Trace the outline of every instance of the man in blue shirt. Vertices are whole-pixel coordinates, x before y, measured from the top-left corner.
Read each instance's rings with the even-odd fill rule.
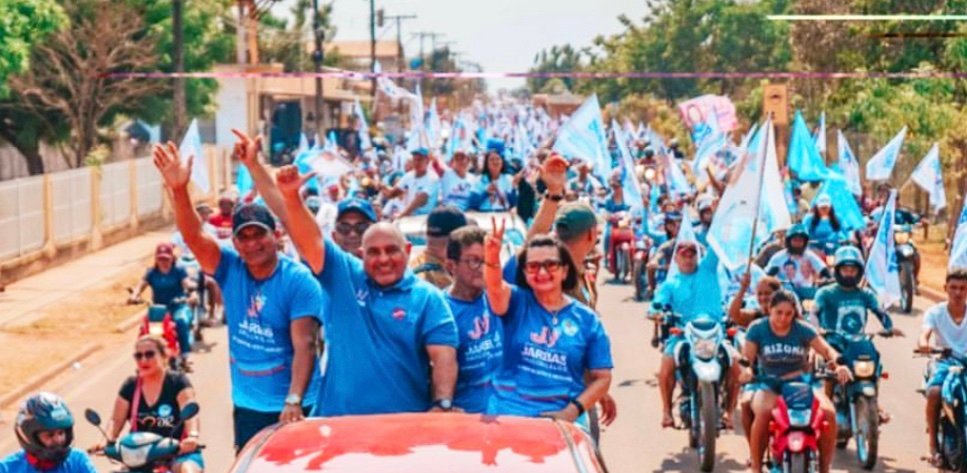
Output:
[[[73,416],[62,399],[54,394],[42,392],[29,397],[19,409],[13,430],[22,449],[0,460],[0,473],[97,473],[88,455],[80,450],[71,447],[74,438],[73,431]]]
[[[493,317],[488,309],[483,292],[483,244],[487,232],[477,226],[465,226],[451,232],[446,251],[446,270],[452,275],[453,283],[446,292],[446,300],[453,313],[457,325],[460,342],[457,353],[459,370],[454,401],[454,405],[469,413],[482,413],[486,411],[492,390],[493,379],[500,366],[503,347],[502,323],[499,317]]]
[[[453,316],[440,291],[407,269],[410,247],[399,229],[388,222],[373,224],[362,237],[362,261],[323,238],[297,191],[309,176],[299,176],[296,168],[287,165],[277,174],[277,189],[283,197],[288,217],[288,230],[301,255],[323,288],[329,292],[331,311],[325,316],[327,359],[322,386],[314,414],[323,416],[423,411],[452,409],[457,372],[456,351],[458,340]]]
[[[301,420],[311,405],[311,399],[304,400],[315,366],[315,343],[324,302],[321,290],[306,267],[278,254],[278,234],[275,220],[266,208],[257,204],[248,204],[238,207],[232,216],[233,248],[220,247],[212,237],[203,231],[187,190],[192,158],[182,161],[174,144],[155,147],[154,161],[172,195],[177,225],[204,272],[213,275],[224,291],[225,313],[229,336],[235,445],[237,452],[261,429],[277,422],[286,423]]]

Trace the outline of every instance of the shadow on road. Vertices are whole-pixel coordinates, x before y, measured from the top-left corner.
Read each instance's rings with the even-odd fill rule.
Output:
[[[855,451],[851,450],[837,450],[833,465],[833,470],[858,471],[863,471],[860,466],[855,456]],[[915,473],[919,471],[933,471],[928,468],[918,469],[898,468],[892,465],[898,461],[895,458],[887,457],[880,455],[877,463],[873,471],[887,473]],[[923,467],[927,467],[926,462]]]
[[[692,449],[684,448],[681,451],[665,458],[659,468],[653,471],[653,473],[668,472],[695,472],[699,471],[698,459],[696,454]],[[715,471],[747,471],[746,465],[732,458],[728,458],[722,453],[716,454]]]

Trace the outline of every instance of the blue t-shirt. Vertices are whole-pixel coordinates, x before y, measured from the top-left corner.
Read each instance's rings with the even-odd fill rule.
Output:
[[[485,175],[479,180],[473,193],[472,201],[474,209],[484,212],[492,212],[508,210],[516,204],[516,189],[514,188],[511,176],[505,174],[501,174],[496,182],[498,193],[504,197],[503,203],[497,196],[492,199],[487,190],[491,182],[489,176]]]
[[[809,233],[809,237],[812,242],[823,243],[838,243],[844,239],[844,233],[840,230],[835,230],[832,225],[831,220],[827,218],[821,218],[813,227],[814,216],[811,214],[803,218],[802,224]]]
[[[486,411],[492,389],[492,382],[503,355],[503,335],[501,320],[489,311],[486,304],[486,297],[482,294],[475,300],[470,302],[454,298],[447,293],[446,300],[452,311],[456,322],[460,340],[457,354],[459,372],[453,404],[470,413],[482,413]]]
[[[366,275],[361,261],[327,240],[325,246],[325,263],[323,271],[315,277],[330,294],[330,306],[324,313],[327,359],[322,385],[313,415],[325,416],[427,411],[432,405],[428,345],[443,345],[457,348],[459,342],[453,315],[440,290],[407,271],[402,279],[391,287],[380,287]]]
[[[178,265],[174,265],[166,274],[155,267],[150,268],[146,273],[144,278],[150,286],[152,291],[152,304],[169,305],[174,299],[186,297],[183,285],[183,281],[189,276],[183,268]]]
[[[541,306],[530,291],[513,286],[508,311],[502,318],[504,333],[504,356],[494,381],[494,392],[487,411],[491,414],[500,415],[538,416],[544,412],[560,410],[585,390],[584,374],[586,370],[611,369],[613,365],[609,339],[598,317],[590,308],[574,300],[554,316]]]
[[[282,411],[290,387],[294,349],[292,343],[290,326],[293,321],[306,317],[321,319],[320,313],[324,302],[322,291],[307,267],[281,254],[274,272],[265,280],[256,280],[251,276],[246,266],[234,249],[222,248],[220,261],[214,276],[224,294],[225,314],[228,330],[232,399],[235,406],[256,411],[269,413]],[[316,395],[308,390],[304,394],[305,404],[309,406]]]
[[[446,169],[440,181],[440,188],[442,205],[452,205],[464,212],[470,210],[471,206],[471,196],[477,181],[477,176],[469,173],[465,177],[461,178],[456,172],[451,169]]]
[[[768,318],[762,318],[750,324],[746,337],[747,341],[755,343],[758,348],[757,358],[760,372],[766,375],[780,378],[797,371],[805,369],[808,363],[808,356],[810,344],[817,336],[816,330],[800,320],[794,320],[789,332],[784,336],[780,337],[772,331]]]
[[[723,316],[722,293],[719,283],[718,269],[718,259],[714,252],[709,251],[702,260],[695,272],[688,274],[678,272],[669,275],[665,281],[658,286],[652,305],[670,305],[673,312],[681,316],[683,325],[700,315],[706,314],[718,320]]]
[[[818,320],[821,327],[828,330],[850,334],[860,334],[864,332],[868,317],[868,311],[880,311],[880,305],[874,293],[869,288],[859,288],[852,290],[845,290],[837,285],[831,285],[821,288],[816,294],[814,302]],[[892,328],[892,322],[883,322],[891,326],[886,328]]]
[[[0,460],[0,473],[98,473],[87,454],[75,448],[72,447],[67,457],[62,463],[52,470],[41,470],[37,469],[30,464],[23,449]]]

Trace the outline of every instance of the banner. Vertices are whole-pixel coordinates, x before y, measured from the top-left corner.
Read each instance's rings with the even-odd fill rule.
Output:
[[[702,123],[713,123],[716,128],[723,132],[729,132],[735,129],[738,123],[735,107],[728,97],[709,94],[694,98],[679,104],[678,108],[687,127],[693,130]]]

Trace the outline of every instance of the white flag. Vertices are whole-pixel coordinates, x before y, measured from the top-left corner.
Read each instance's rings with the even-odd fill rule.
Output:
[[[959,269],[967,269],[967,205],[964,205],[958,221],[958,223],[951,246],[948,264],[948,270]]]
[[[837,165],[842,172],[846,181],[848,188],[853,195],[858,196],[862,196],[862,188],[860,179],[859,164],[845,136],[840,129],[837,132],[837,142],[838,158]]]
[[[194,157],[191,173],[191,181],[201,190],[207,194],[210,190],[210,182],[207,167],[207,162],[203,153],[200,135],[198,128],[197,119],[193,119],[188,130],[184,136],[179,148],[179,152],[182,160],[187,160],[190,155]]]
[[[929,194],[929,201],[935,213],[946,206],[946,201],[943,177],[941,163],[939,153],[939,145],[935,143],[911,175],[909,178]]]
[[[815,140],[817,150],[822,154],[825,155],[827,149],[826,142],[826,123],[825,110],[821,114],[819,122],[819,126],[816,133],[814,137],[814,142]]]
[[[866,179],[872,181],[877,181],[888,180],[899,157],[903,142],[908,128],[904,127],[891,141],[874,155],[866,164]]]
[[[894,241],[894,233],[896,190],[892,190],[888,201],[881,216],[875,241],[870,249],[865,271],[866,279],[870,287],[876,294],[881,306],[885,309],[900,299],[899,271],[896,259],[896,253]]]

